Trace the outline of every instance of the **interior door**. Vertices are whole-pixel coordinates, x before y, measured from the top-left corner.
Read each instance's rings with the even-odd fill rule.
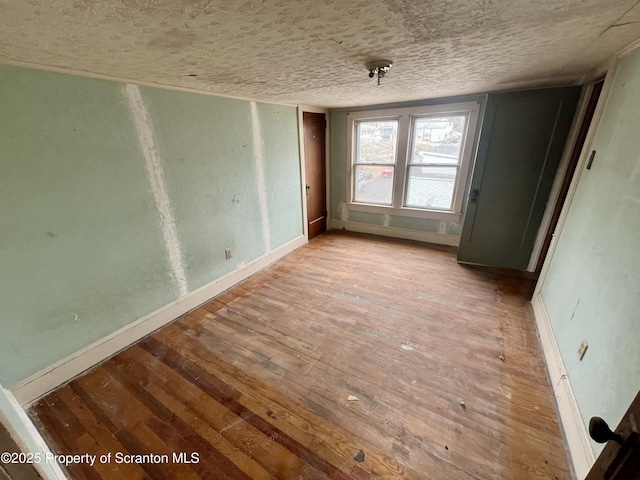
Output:
[[[305,165],[308,232],[308,238],[310,239],[325,231],[327,227],[326,188],[325,147],[325,135],[326,125],[325,114],[319,113],[303,112],[303,134]]]
[[[527,268],[552,185],[560,160],[575,110],[580,91],[579,87],[562,88],[492,94],[488,98],[458,254],[459,262],[522,270]]]
[[[604,421],[598,417],[591,418],[589,429],[591,437],[597,442],[607,444],[591,469],[585,480],[640,480],[640,436],[639,432],[640,416],[640,391],[635,398],[616,429],[612,432]]]

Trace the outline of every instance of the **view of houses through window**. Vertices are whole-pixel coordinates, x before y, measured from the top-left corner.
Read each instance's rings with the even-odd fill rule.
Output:
[[[418,118],[414,120],[412,143],[408,167],[408,179],[405,205],[411,207],[448,210],[452,209],[455,185],[460,165],[462,135],[465,130],[466,116],[454,116]]]

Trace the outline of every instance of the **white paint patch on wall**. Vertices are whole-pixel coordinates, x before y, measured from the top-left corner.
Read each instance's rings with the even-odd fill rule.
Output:
[[[256,102],[250,102],[252,130],[254,159],[255,157],[256,177],[261,215],[265,254],[267,254],[271,251],[270,242],[270,232],[268,212],[267,196],[264,169],[264,157],[262,137],[259,115]]]
[[[349,211],[345,202],[339,205],[340,211],[340,216],[341,221],[349,221]]]
[[[167,192],[164,180],[164,173],[154,141],[153,125],[140,93],[139,86],[132,84],[126,84],[123,89],[123,93],[129,105],[134,121],[140,146],[145,159],[145,165],[151,190],[160,216],[163,235],[173,275],[178,285],[180,298],[188,294],[188,290],[185,272],[180,245],[177,235],[177,231],[170,200]]]

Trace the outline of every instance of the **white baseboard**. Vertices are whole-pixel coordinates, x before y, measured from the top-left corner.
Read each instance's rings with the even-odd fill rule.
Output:
[[[51,458],[52,453],[45,441],[12,393],[0,386],[0,420],[7,430],[22,452],[35,454],[39,453],[42,458]],[[42,478],[46,480],[66,480],[67,478],[57,463],[53,461],[43,461],[41,462],[34,462],[33,466]]]
[[[193,309],[283,257],[306,243],[306,237],[301,235],[288,243],[240,268],[227,274],[146,316],[126,326],[16,384],[9,389],[21,405],[27,406],[57,387],[69,381],[83,372],[109,358],[135,342]]]
[[[338,220],[332,220],[330,223],[330,228],[377,235],[431,243],[458,247],[460,240],[460,236],[456,235],[422,231],[393,227]]]
[[[531,301],[535,319],[543,350],[544,357],[551,381],[569,453],[576,476],[580,480],[584,479],[595,461],[594,455],[586,427],[583,421],[567,374],[561,356],[551,325],[541,294],[537,291]]]

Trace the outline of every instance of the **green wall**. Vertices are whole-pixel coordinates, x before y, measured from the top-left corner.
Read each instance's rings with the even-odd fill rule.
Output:
[[[638,132],[640,121],[640,48],[620,61],[591,149],[597,152],[592,169],[583,171],[542,290],[542,296],[585,426],[593,415],[602,417],[613,427],[617,424],[640,387],[640,252],[639,244],[640,220],[640,139]],[[582,362],[578,360],[577,349],[584,338],[590,346]],[[599,452],[603,446],[593,443],[594,451]]]
[[[268,161],[264,162],[264,176],[266,184],[267,204],[269,213],[270,243],[272,247],[281,245],[302,234],[302,218],[299,143],[297,132],[297,117],[293,109],[275,105],[259,103],[257,107],[261,126],[263,154]]]
[[[330,113],[330,202],[329,207],[331,220],[346,220],[357,223],[375,226],[383,226],[385,222],[385,214],[354,211],[346,212],[344,208],[347,195],[347,168],[348,156],[347,133],[347,116],[348,112],[402,108],[449,103],[456,103],[477,101],[481,103],[477,131],[473,141],[473,152],[475,152],[479,136],[480,128],[484,113],[486,97],[485,95],[464,96],[398,104],[376,105],[345,110],[335,110]],[[403,229],[407,231],[437,233],[441,231],[441,221],[403,216],[389,215],[387,227]],[[466,198],[464,199],[462,216],[458,222],[444,222],[444,233],[448,235],[460,236],[464,220],[464,212],[466,208]],[[472,176],[470,171],[467,182],[467,188]]]
[[[171,264],[158,203],[151,190],[139,136],[121,83],[0,65],[0,306],[0,383],[8,387],[178,298],[180,292]],[[250,102],[153,88],[139,89],[151,122],[156,152],[164,177],[168,206],[175,220],[176,243],[184,266],[187,288],[190,292],[267,253],[262,237],[264,211],[271,234],[269,245],[271,251],[303,233],[297,119],[295,107],[257,104],[264,185],[267,197],[266,208],[261,208]],[[226,261],[223,249],[232,248],[233,258]]]
[[[347,119],[348,111],[330,111],[330,179],[329,183],[330,187],[330,218],[333,220],[339,220],[343,219],[343,206],[346,202],[347,188],[347,167],[348,157],[347,132],[348,126]],[[377,224],[383,224],[382,220]]]

